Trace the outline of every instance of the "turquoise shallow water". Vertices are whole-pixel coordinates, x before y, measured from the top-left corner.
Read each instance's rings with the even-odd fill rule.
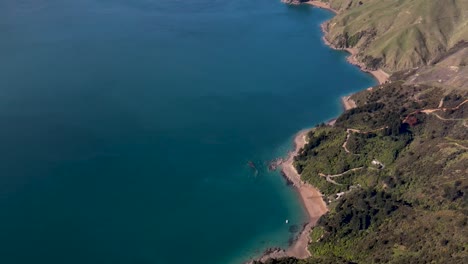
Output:
[[[278,173],[267,173],[266,166],[268,161],[286,152],[296,131],[336,116],[341,110],[339,96],[371,86],[374,82],[372,78],[345,62],[345,53],[330,50],[322,44],[319,24],[332,16],[327,12],[306,6],[288,7],[275,0],[245,0],[229,1],[207,0],[179,1],[145,0],[26,0],[18,1],[0,0],[0,209],[0,263],[238,263],[258,254],[268,246],[286,246],[293,235],[290,226],[303,224],[304,213],[294,191],[287,187]],[[258,176],[246,165],[249,160],[255,161],[259,171]]]

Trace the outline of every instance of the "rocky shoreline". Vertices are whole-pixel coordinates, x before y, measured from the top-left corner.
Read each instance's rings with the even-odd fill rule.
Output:
[[[367,67],[364,63],[358,60],[359,49],[355,48],[342,48],[338,47],[332,43],[327,39],[328,29],[328,21],[321,24],[321,29],[324,34],[322,39],[326,45],[335,50],[340,50],[348,52],[350,54],[347,58],[347,61],[351,64],[359,67],[361,71],[371,74],[378,82],[379,84],[383,84],[389,82],[390,75],[381,69],[371,69]],[[315,6],[314,1],[306,2],[309,4]],[[337,11],[334,12],[338,13]]]
[[[322,38],[325,44],[333,49],[346,51],[350,54],[347,59],[349,63],[358,67],[363,71],[370,74],[381,84],[389,82],[389,74],[379,68],[377,69],[372,69],[358,59],[359,49],[355,48],[342,48],[335,45],[328,40],[326,36],[328,35],[328,21],[321,24],[321,28],[324,35]],[[340,12],[332,8],[329,3],[325,3],[320,1],[315,1],[293,0],[281,0],[281,2],[286,4],[293,5],[307,4],[319,8],[328,10],[336,14]]]
[[[311,230],[321,216],[325,214],[328,210],[325,202],[322,198],[322,194],[314,187],[306,182],[302,181],[293,164],[294,162],[294,158],[307,142],[306,137],[310,129],[305,129],[298,132],[294,138],[294,151],[289,152],[287,159],[277,159],[272,161],[273,167],[281,167],[281,173],[285,178],[288,185],[293,186],[297,191],[309,217],[308,222],[304,224],[298,235],[292,242],[290,247],[286,249],[276,248],[269,248],[258,258],[247,263],[252,263],[255,261],[259,261],[263,262],[269,259],[281,258],[290,256],[301,259],[309,257],[311,253],[308,251],[308,247],[310,240],[309,235]],[[332,120],[328,123],[331,123],[335,120]]]
[[[308,249],[310,232],[320,217],[328,211],[326,204],[319,191],[309,184],[302,181],[299,175],[293,165],[293,160],[297,153],[306,143],[305,137],[308,130],[302,130],[296,135],[294,140],[295,146],[295,151],[290,152],[287,159],[278,158],[270,163],[269,169],[275,170],[279,167],[282,167],[281,174],[286,180],[287,185],[292,185],[296,188],[309,215],[310,221],[304,225],[302,230],[289,248],[285,250],[277,247],[266,249],[260,258],[246,262],[250,264],[256,261],[265,262],[266,260],[287,257],[293,257],[303,259],[310,256]],[[383,84],[389,81],[389,75],[380,69],[374,70],[368,68],[364,63],[360,62],[357,58],[359,51],[357,48],[339,48],[330,42],[326,37],[328,33],[327,25],[328,21],[321,24],[321,28],[324,35],[322,39],[326,45],[335,50],[342,50],[346,51],[350,54],[347,59],[349,63],[360,68],[361,71],[371,74],[377,80],[379,84]],[[283,3],[292,5],[307,4],[320,8],[329,10],[337,15],[338,11],[332,8],[328,4],[318,1],[286,0],[282,0]],[[342,104],[345,111],[356,107],[355,103],[348,95],[342,98]],[[320,210],[310,210],[310,198],[317,199],[321,200],[313,207],[319,204]],[[316,195],[310,196],[300,188],[306,188],[311,191]],[[336,119],[332,119],[326,124],[333,125]]]

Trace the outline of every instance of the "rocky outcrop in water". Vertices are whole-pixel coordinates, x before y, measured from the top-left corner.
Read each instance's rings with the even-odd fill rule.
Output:
[[[305,0],[281,0],[282,3],[293,5],[298,5],[302,3],[309,2]]]

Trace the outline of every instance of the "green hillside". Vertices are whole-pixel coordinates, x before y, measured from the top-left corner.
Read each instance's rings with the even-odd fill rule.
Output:
[[[326,0],[322,2],[330,2],[331,6],[341,12],[327,24],[328,32],[326,38],[335,45],[340,48],[356,47],[360,49],[359,59],[364,62],[377,61],[378,65],[368,65],[377,66],[389,72],[397,71],[429,64],[434,60],[449,50],[461,41],[468,39],[468,0],[447,0],[439,1],[417,0]]]
[[[371,69],[381,68],[392,74],[389,82],[355,94],[351,98],[358,106],[345,112],[338,117],[334,126],[320,125],[308,133],[308,142],[295,158],[295,165],[302,178],[321,190],[330,210],[312,230],[309,250],[313,257],[302,260],[292,258],[270,259],[265,263],[403,263],[468,263],[468,0],[323,0],[340,13],[326,24],[326,37],[336,48],[359,48],[358,59]]]

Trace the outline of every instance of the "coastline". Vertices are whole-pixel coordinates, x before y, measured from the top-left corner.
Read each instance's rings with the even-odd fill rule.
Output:
[[[312,186],[312,185],[301,180],[301,176],[297,171],[293,164],[294,158],[304,146],[307,142],[306,137],[310,129],[299,131],[294,138],[294,142],[295,148],[293,152],[289,153],[288,158],[282,165],[282,171],[287,178],[293,183],[293,185],[297,190],[303,204],[308,214],[309,220],[293,245],[286,250],[287,255],[302,259],[310,256],[311,255],[308,248],[310,237],[309,237],[312,227],[314,227],[321,216],[328,212],[327,206],[319,190]]]
[[[351,96],[351,95],[349,96],[344,96],[341,98],[343,107],[345,111],[349,110],[356,107],[356,104],[354,100],[350,98]]]
[[[286,250],[277,248],[267,250],[258,260],[263,262],[269,259],[287,257],[294,257],[299,259],[303,259],[311,256],[308,247],[310,240],[310,230],[314,227],[321,216],[328,212],[327,206],[319,190],[314,187],[310,184],[302,181],[300,175],[295,168],[293,164],[294,158],[304,146],[307,142],[306,138],[307,134],[311,129],[303,129],[294,136],[294,150],[288,153],[287,159],[280,161],[281,171],[284,176],[291,185],[295,187],[308,216],[308,222],[304,225],[302,230],[292,245],[288,248]],[[333,124],[335,120],[333,119],[327,123],[329,124]]]
[[[294,150],[288,154],[288,158],[280,163],[282,173],[286,178],[297,190],[303,205],[307,212],[309,218],[303,229],[299,234],[297,238],[291,246],[285,250],[277,248],[269,249],[257,260],[264,262],[270,259],[288,257],[294,257],[300,259],[304,259],[311,256],[308,247],[310,240],[310,232],[316,224],[320,217],[328,212],[328,208],[320,191],[310,184],[302,180],[300,175],[294,167],[294,158],[302,147],[307,143],[306,136],[311,129],[303,129],[296,134],[294,138]],[[347,62],[358,67],[362,71],[371,74],[377,81],[379,85],[389,82],[390,75],[381,69],[373,70],[368,69],[364,64],[358,61],[357,56],[360,50],[356,48],[339,48],[332,44],[326,37],[328,33],[326,26],[329,21],[326,21],[320,25],[323,33],[322,40],[327,46],[335,50],[344,50],[350,54],[347,58]],[[336,16],[339,12],[333,8],[329,4],[319,1],[310,1],[302,3],[333,12]],[[351,97],[351,95],[341,97],[342,104],[345,111],[349,110],[356,107],[356,103]],[[336,118],[327,123],[333,126]]]
[[[348,52],[347,62],[358,67],[362,71],[367,73],[373,76],[377,81],[379,85],[389,82],[390,75],[381,69],[373,70],[368,69],[365,64],[361,62],[356,58],[359,52],[359,48],[339,48],[330,42],[326,37],[328,33],[327,26],[328,21],[324,21],[320,26],[323,33],[322,41],[329,47],[335,50],[342,50]],[[330,5],[319,1],[309,1],[304,3],[319,8],[328,10],[334,13],[335,15],[339,13],[338,10],[333,9]],[[353,96],[351,95],[341,97],[342,104],[345,111],[349,110],[356,107],[356,103],[349,97]],[[371,89],[370,87],[366,89]]]
[[[324,35],[322,38],[325,44],[335,50],[341,50],[345,51],[349,53],[347,60],[350,64],[354,65],[360,68],[361,71],[371,74],[378,82],[379,84],[383,84],[389,81],[390,75],[381,69],[373,70],[369,69],[361,62],[356,58],[359,52],[359,48],[339,48],[332,44],[326,37],[328,33],[326,26],[329,21],[326,21],[320,25]],[[336,15],[339,14],[338,10],[333,9],[329,4],[320,1],[316,1],[308,1],[303,3],[306,4],[311,5],[315,7],[328,10],[332,12]]]

